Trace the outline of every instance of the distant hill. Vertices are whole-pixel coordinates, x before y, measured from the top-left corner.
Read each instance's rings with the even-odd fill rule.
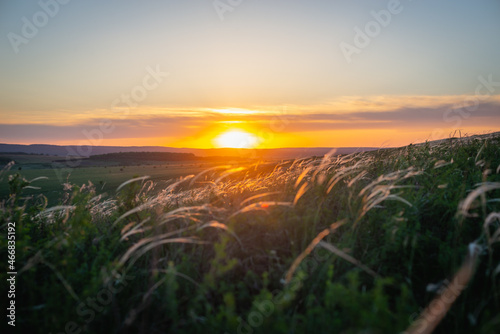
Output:
[[[210,149],[202,149],[180,148],[156,146],[84,146],[64,146],[37,144],[30,145],[8,144],[0,144],[0,153],[9,153],[46,154],[60,156],[73,156],[86,157],[114,153],[137,152],[158,152],[181,153],[188,153],[203,157],[223,156],[245,158],[268,159],[285,159],[302,158],[312,156],[322,156],[330,152],[333,148],[326,147],[310,148],[288,148],[266,149],[236,149],[232,148]],[[372,147],[344,147],[336,149],[336,154],[347,154],[355,152],[368,151],[379,149]]]
[[[143,161],[195,161],[203,158],[198,157],[191,153],[182,153],[160,152],[127,152],[125,153],[111,153],[100,155],[94,155],[89,157],[88,160],[99,161],[112,161],[114,162],[125,163]]]

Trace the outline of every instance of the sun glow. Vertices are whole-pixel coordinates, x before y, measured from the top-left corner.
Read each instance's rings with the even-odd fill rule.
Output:
[[[215,144],[220,148],[250,148],[254,147],[258,144],[258,140],[256,136],[250,133],[240,130],[232,130],[225,132],[215,138]]]
[[[229,109],[211,109],[212,112],[220,113],[221,114],[227,114],[244,115],[248,115],[260,113],[258,111],[254,110],[243,109],[237,108],[231,108]]]

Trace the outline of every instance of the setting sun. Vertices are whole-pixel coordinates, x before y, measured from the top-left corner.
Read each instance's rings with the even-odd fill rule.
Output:
[[[257,145],[257,141],[258,141],[256,136],[247,132],[240,130],[231,130],[222,134],[215,138],[215,143],[217,147],[224,148],[251,148]]]

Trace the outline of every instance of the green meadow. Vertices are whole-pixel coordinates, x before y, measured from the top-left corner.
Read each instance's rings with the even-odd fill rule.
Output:
[[[119,185],[128,180],[138,176],[149,176],[149,179],[155,181],[160,186],[176,178],[192,174],[196,174],[215,165],[212,163],[193,163],[192,161],[157,164],[152,163],[136,166],[129,166],[117,165],[70,168],[64,165],[55,165],[56,167],[49,167],[51,164],[40,164],[40,157],[31,157],[31,163],[20,163],[13,166],[10,171],[5,173],[6,178],[17,173],[21,173],[27,180],[39,179],[30,186],[34,187],[25,190],[24,195],[38,195],[43,194],[47,199],[49,205],[57,205],[63,194],[64,184],[68,183],[80,185],[86,184],[90,182],[94,185],[97,193],[101,194],[116,195],[115,190]],[[6,198],[9,194],[9,189],[4,181],[0,189],[0,198]]]

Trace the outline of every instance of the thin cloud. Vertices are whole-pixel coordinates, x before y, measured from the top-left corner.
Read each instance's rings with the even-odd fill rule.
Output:
[[[83,140],[87,139],[86,133],[99,129],[102,120],[109,120],[115,129],[103,135],[103,140],[142,138],[190,138],[194,140],[197,136],[220,130],[222,126],[239,125],[253,128],[273,131],[276,123],[280,123],[281,135],[316,131],[353,130],[360,129],[371,130],[392,129],[396,128],[422,132],[429,131],[434,128],[453,128],[455,124],[451,120],[461,117],[460,128],[486,128],[494,130],[500,129],[500,96],[493,96],[478,105],[476,110],[467,113],[468,117],[453,111],[465,102],[468,96],[419,96],[392,97],[382,96],[366,98],[346,97],[327,104],[308,106],[262,106],[245,109],[227,108],[219,108],[215,111],[207,108],[146,108],[132,110],[125,114],[120,114],[115,111],[105,110],[83,113],[71,123],[64,122],[63,111],[56,112],[57,116],[43,124],[38,123],[42,119],[28,120],[22,114],[18,122],[12,123],[12,117],[9,121],[0,123],[0,141],[12,143],[21,142],[45,143]]]

